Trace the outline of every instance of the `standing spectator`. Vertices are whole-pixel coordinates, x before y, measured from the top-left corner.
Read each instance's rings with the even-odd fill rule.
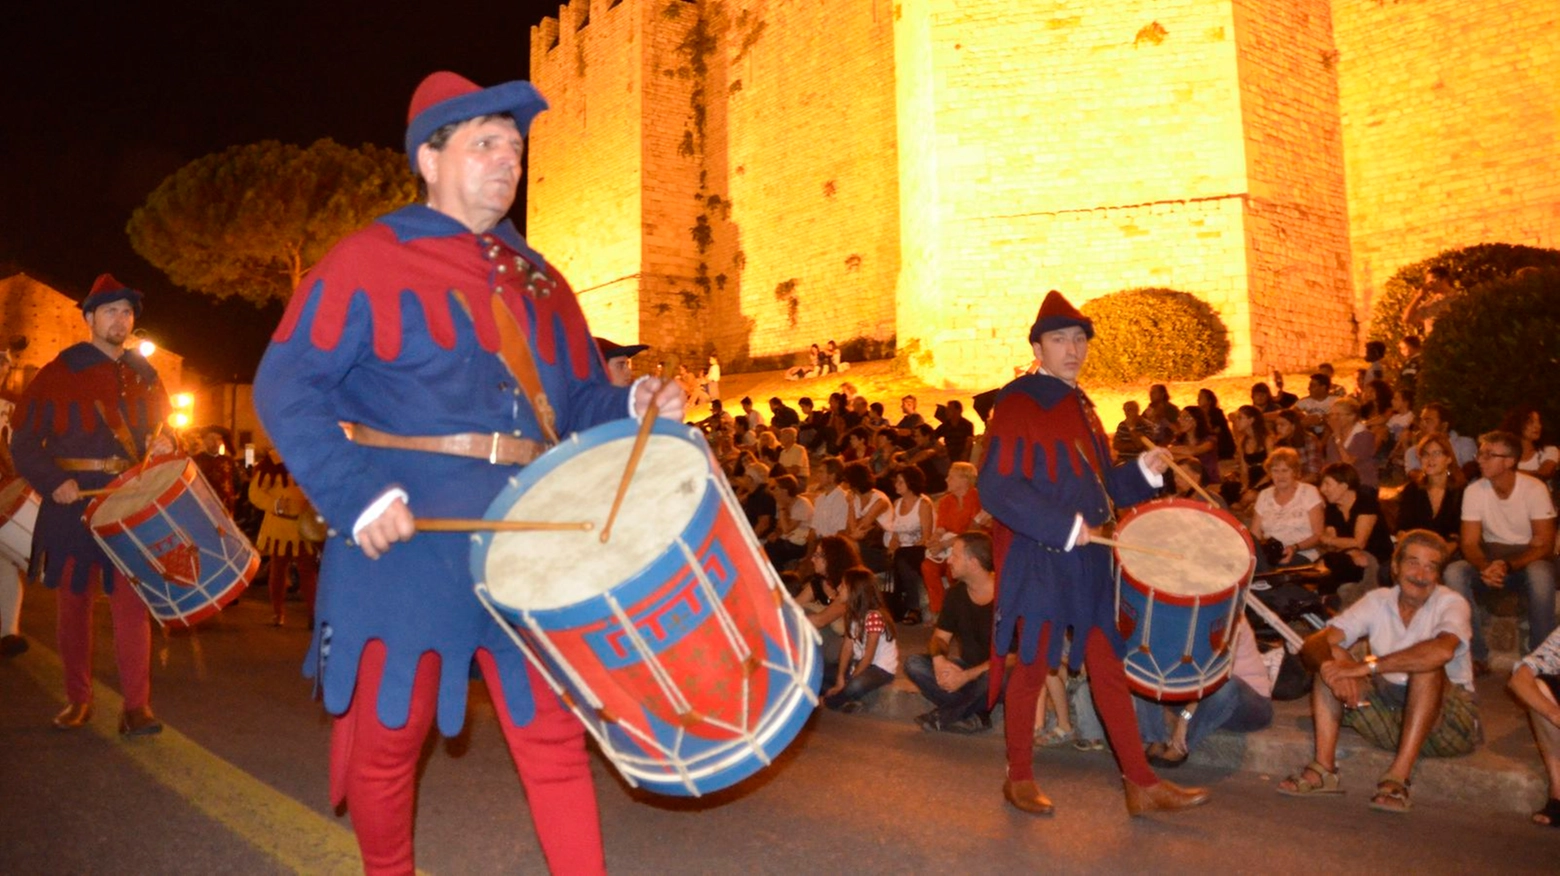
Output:
[[[1527,596],[1530,642],[1541,642],[1555,627],[1555,549],[1556,512],[1549,494],[1540,481],[1515,470],[1521,440],[1510,433],[1496,431],[1481,436],[1477,458],[1482,477],[1467,487],[1463,497],[1460,546],[1464,557],[1446,569],[1446,585],[1464,596],[1474,608],[1472,655],[1478,672],[1487,672],[1488,649],[1482,630],[1482,609],[1477,599],[1489,589],[1506,589]]]
[[[1423,438],[1418,447],[1418,453],[1423,465],[1423,478],[1405,484],[1399,494],[1397,535],[1413,529],[1422,529],[1434,532],[1456,549],[1460,540],[1462,499],[1466,480],[1460,467],[1456,465],[1450,438],[1442,434],[1430,434]]]
[[[934,708],[915,719],[924,730],[970,733],[990,727],[989,675],[995,582],[991,538],[982,532],[969,532],[953,538],[947,562],[955,583],[949,589],[944,609],[939,615],[925,655],[911,655],[905,662],[906,675]]]
[[[871,692],[892,682],[898,668],[898,653],[894,621],[888,616],[874,576],[868,569],[858,567],[845,572],[846,602],[845,622],[847,631],[835,666],[825,666],[826,673],[832,670],[836,683],[824,693],[823,704],[828,708],[849,713],[861,710],[863,699]]]
[[[211,425],[200,430],[201,450],[192,457],[198,468],[230,516],[235,512],[239,479],[238,464],[231,455],[231,449],[226,447],[226,430],[219,426]]]
[[[977,471],[971,463],[957,462],[951,465],[947,478],[949,489],[936,503],[933,529],[925,560],[922,565],[922,577],[927,589],[929,609],[935,613],[942,611],[944,575],[953,573],[947,562],[955,538],[959,535],[990,523],[990,516],[981,509],[978,491],[975,486]]]
[[[299,580],[299,592],[306,608],[309,629],[313,629],[319,564],[316,545],[304,539],[299,529],[299,517],[309,509],[309,503],[274,448],[267,448],[249,487],[249,500],[264,516],[256,546],[258,553],[268,558],[268,586],[273,614],[272,626],[283,627],[285,598],[288,587],[288,572],[295,567]]]
[[[1298,559],[1307,562],[1315,561],[1324,529],[1324,500],[1316,487],[1299,480],[1299,456],[1291,448],[1277,448],[1268,457],[1267,470],[1273,485],[1259,492],[1254,506],[1249,528],[1254,539],[1259,543],[1268,538],[1276,539],[1284,546],[1283,554],[1277,565],[1291,565]]]
[[[1530,819],[1534,824],[1551,827],[1560,827],[1560,630],[1556,630],[1537,648],[1516,664],[1507,688],[1528,711],[1530,724],[1548,781],[1548,799],[1543,808],[1533,813]]]
[[[974,424],[965,418],[962,402],[956,399],[948,401],[944,409],[947,415],[938,417],[940,422],[933,435],[941,440],[946,449],[949,460],[953,462],[968,462],[974,435]]]
[[[1409,789],[1412,771],[1420,755],[1453,756],[1471,753],[1480,733],[1468,656],[1470,629],[1468,603],[1440,584],[1440,573],[1451,549],[1431,532],[1407,532],[1392,557],[1392,573],[1397,586],[1374,590],[1308,638],[1300,655],[1306,667],[1318,674],[1310,696],[1315,746],[1312,762],[1278,784],[1279,793],[1290,796],[1335,795],[1343,793],[1335,754],[1341,726],[1351,726],[1377,747],[1394,752],[1394,759],[1380,778],[1370,808],[1400,814],[1411,809]],[[1360,662],[1347,649],[1361,639],[1368,640],[1370,654]]]
[[[819,465],[819,486],[814,503],[812,526],[814,535],[819,538],[841,534],[846,530],[848,513],[848,496],[841,483],[844,467],[839,458],[827,457]]]
[[[58,649],[63,666],[67,706],[53,718],[53,727],[66,731],[86,726],[93,716],[93,590],[100,588],[110,605],[116,663],[123,700],[118,732],[130,736],[156,734],[163,728],[150,709],[150,617],[143,602],[96,541],[82,518],[89,500],[80,491],[102,488],[144,456],[171,453],[175,442],[160,429],[170,405],[158,373],[137,350],[124,348],[142,311],[142,293],[105,274],[100,275],[80,305],[89,340],[68,346],[39,371],[24,391],[14,420],[10,449],[18,472],[40,496],[29,565],[29,579],[56,591]]]
[[[1546,482],[1552,479],[1560,463],[1560,448],[1544,442],[1544,426],[1541,415],[1537,409],[1528,404],[1511,410],[1502,421],[1501,430],[1518,436],[1521,441],[1521,451],[1517,466],[1518,470],[1529,473]]]
[[[1410,331],[1417,332],[1420,337],[1428,337],[1433,330],[1434,323],[1454,298],[1458,290],[1452,283],[1449,269],[1439,264],[1426,270],[1423,282],[1404,308],[1403,322]]]
[[[878,519],[886,534],[886,544],[891,553],[893,576],[893,596],[890,602],[897,621],[908,626],[918,625],[921,621],[920,603],[923,585],[921,568],[934,527],[933,503],[924,495],[925,478],[918,467],[907,465],[899,469],[892,478],[896,497],[891,503],[889,511]]]
[[[720,400],[720,383],[722,375],[720,364],[717,357],[713,354],[709,357],[704,386],[710,400]]]
[[[1360,418],[1360,404],[1353,399],[1342,398],[1334,400],[1327,417],[1329,429],[1324,445],[1324,460],[1327,464],[1344,463],[1354,467],[1361,483],[1374,488],[1379,485],[1378,471],[1375,457],[1376,437]]]

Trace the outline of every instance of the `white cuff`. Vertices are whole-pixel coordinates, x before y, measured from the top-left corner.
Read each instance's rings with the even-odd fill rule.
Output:
[[[361,530],[376,520],[397,499],[409,503],[409,496],[404,489],[397,487],[392,487],[380,495],[359,515],[352,528],[352,535],[355,540]]]
[[[638,416],[634,409],[636,392],[641,383],[648,379],[650,375],[645,375],[635,379],[629,387],[630,391],[628,395],[627,404],[628,409],[627,416],[634,419]]]
[[[1135,458],[1139,468],[1143,474],[1149,485],[1157,489],[1162,488],[1165,484],[1163,473],[1157,473],[1148,468],[1142,454]]]
[[[1064,546],[1064,550],[1069,551],[1075,547],[1079,536],[1084,524],[1084,519],[1081,514],[1077,514],[1071,531],[1069,537]]]

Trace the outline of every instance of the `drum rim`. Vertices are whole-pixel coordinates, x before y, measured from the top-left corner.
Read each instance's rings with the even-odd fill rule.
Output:
[[[1130,574],[1126,563],[1121,562],[1121,548],[1112,547],[1112,551],[1119,577],[1134,590],[1164,598],[1157,600],[1180,607],[1195,607],[1224,599],[1233,591],[1247,586],[1255,570],[1255,543],[1250,533],[1242,523],[1225,509],[1213,507],[1202,501],[1175,497],[1165,497],[1136,505],[1121,515],[1116,528],[1118,535],[1129,522],[1150,510],[1164,510],[1170,508],[1185,508],[1210,514],[1226,523],[1245,543],[1250,559],[1244,574],[1227,586],[1209,593],[1186,595],[1160,590]]]
[[[134,467],[118,475],[104,488],[109,491],[92,499],[82,514],[83,521],[92,531],[113,534],[137,527],[148,520],[155,514],[155,510],[163,501],[193,488],[192,470],[199,473],[193,459],[182,457],[183,467],[172,483],[151,498],[144,506],[125,517],[95,525],[93,519],[107,501],[114,497],[114,491],[122,489],[148,472],[182,462],[180,457],[171,457],[161,461],[154,461]]]
[[[16,498],[7,505],[0,505],[0,524],[7,522],[14,517],[21,508],[29,502],[29,498],[41,504],[41,499],[25,478],[16,475],[0,483],[0,502],[5,502],[5,491],[11,489],[14,484],[19,483],[23,486],[18,492]]]

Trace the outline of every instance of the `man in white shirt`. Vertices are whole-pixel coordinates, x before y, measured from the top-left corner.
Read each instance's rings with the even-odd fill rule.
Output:
[[[805,491],[810,478],[810,464],[807,450],[797,443],[798,430],[794,428],[788,427],[780,430],[778,436],[780,443],[778,462],[789,473],[795,475]]]
[[[1308,390],[1308,396],[1297,401],[1295,406],[1304,416],[1303,424],[1317,434],[1322,434],[1326,423],[1326,417],[1336,399],[1331,393],[1332,381],[1327,374],[1319,372],[1311,375]]]
[[[755,408],[751,398],[744,396],[740,401],[740,403],[743,413],[748,419],[749,426],[756,430],[768,425],[766,419],[763,413]]]
[[[1463,558],[1446,569],[1446,585],[1462,594],[1475,607],[1471,653],[1478,672],[1487,672],[1488,647],[1484,639],[1477,598],[1490,589],[1508,589],[1525,595],[1528,605],[1529,641],[1535,645],[1543,641],[1556,626],[1555,608],[1556,574],[1554,556],[1557,511],[1543,482],[1516,470],[1522,444],[1514,434],[1496,431],[1480,436],[1477,460],[1483,477],[1469,485],[1464,492],[1460,541]]]
[[[1411,530],[1400,538],[1391,563],[1395,586],[1372,591],[1307,639],[1300,658],[1317,675],[1311,696],[1315,752],[1312,762],[1278,784],[1279,793],[1290,796],[1343,794],[1335,755],[1341,726],[1352,727],[1380,748],[1395,751],[1395,758],[1378,782],[1370,808],[1403,814],[1411,808],[1409,787],[1412,770],[1421,752],[1434,756],[1452,756],[1470,753],[1481,735],[1473,698],[1473,675],[1469,657],[1470,611],[1467,601],[1439,582],[1451,547],[1429,530]],[[1370,655],[1357,662],[1347,649],[1362,638],[1369,641]]]
[[[848,502],[846,491],[840,485],[844,466],[837,457],[828,457],[822,461],[819,477],[821,485],[814,501],[812,529],[815,536],[819,538],[842,533],[847,526]]]

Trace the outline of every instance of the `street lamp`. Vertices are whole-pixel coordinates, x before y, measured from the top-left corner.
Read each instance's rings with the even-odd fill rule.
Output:
[[[133,333],[133,337],[138,340],[137,350],[143,358],[148,358],[155,353],[157,346],[147,335],[144,329],[136,329]]]
[[[193,421],[193,410],[194,398],[192,393],[186,392],[175,393],[171,398],[173,411],[168,418],[169,424],[177,429],[187,428]]]

